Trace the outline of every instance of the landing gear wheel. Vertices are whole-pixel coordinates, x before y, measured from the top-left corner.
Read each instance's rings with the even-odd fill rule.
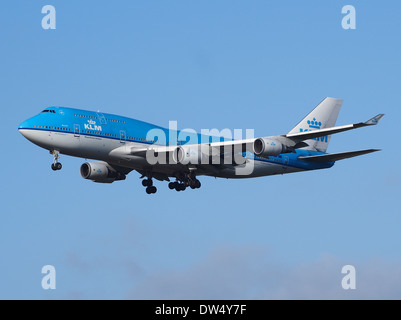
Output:
[[[153,185],[153,181],[150,179],[146,179],[142,180],[142,185],[145,187],[151,187]]]
[[[199,180],[195,180],[195,188],[200,188],[201,186],[201,182]]]
[[[175,183],[174,182],[170,182],[168,185],[169,189],[171,190],[175,189]]]
[[[57,171],[62,169],[62,164],[58,162],[57,163],[53,163],[51,166],[51,168],[53,171]]]
[[[146,188],[146,193],[149,194],[153,194],[157,192],[157,188],[154,186],[150,186]]]

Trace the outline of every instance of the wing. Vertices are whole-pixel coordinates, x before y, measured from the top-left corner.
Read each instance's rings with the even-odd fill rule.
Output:
[[[304,132],[294,133],[275,136],[264,137],[266,138],[276,140],[286,147],[287,147],[289,151],[308,146],[303,141],[334,134],[359,128],[368,126],[377,125],[384,115],[385,114],[378,114],[378,115],[364,122],[327,128]],[[211,154],[218,152],[222,153],[229,152],[231,146],[232,153],[249,151],[254,153],[254,143],[256,139],[248,139],[246,140],[241,140],[220,142],[212,143],[209,145],[212,150],[218,150],[216,151],[210,151]]]
[[[327,154],[312,156],[302,156],[298,157],[299,160],[317,162],[332,162],[344,159],[346,159],[366,154],[374,152],[380,151],[380,149],[366,149],[368,150],[363,150],[347,152],[337,153],[331,154]]]
[[[196,151],[199,155],[198,159],[211,158],[222,158],[229,154],[233,155],[249,151],[254,154],[254,144],[256,140],[261,138],[227,141],[209,143],[194,145],[168,146],[152,145],[146,148],[140,148],[128,145],[120,147],[111,151],[110,156],[128,160],[134,157],[146,158],[150,155],[162,155],[166,159],[177,159],[175,161],[180,158],[179,151],[189,148]],[[260,139],[272,139],[281,143],[286,148],[287,152],[295,151],[295,149],[307,146],[303,141],[368,126],[376,125],[385,114],[378,114],[378,115],[364,122],[329,128],[319,129],[311,131],[265,137]],[[321,159],[324,161],[335,161],[323,156],[316,156],[316,159]],[[337,154],[339,157],[348,155],[348,157],[357,156],[352,153],[345,153],[343,154]],[[368,150],[358,151],[359,152],[367,153]],[[313,157],[309,157],[309,161],[313,161]],[[240,164],[244,163],[240,157]],[[207,163],[212,163],[212,161],[207,161]],[[171,156],[174,152],[176,155]]]

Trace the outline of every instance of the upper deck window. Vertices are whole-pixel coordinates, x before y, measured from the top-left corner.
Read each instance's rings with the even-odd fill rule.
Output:
[[[108,118],[106,119],[108,122],[112,122],[125,124],[126,122],[121,120],[117,120]]]
[[[92,119],[96,119],[97,121],[98,117],[89,115],[75,114],[74,115],[75,117],[88,118]]]

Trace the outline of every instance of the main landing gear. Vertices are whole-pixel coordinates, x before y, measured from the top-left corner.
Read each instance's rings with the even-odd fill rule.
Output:
[[[178,191],[182,191],[186,190],[187,187],[190,187],[192,189],[197,189],[201,187],[201,183],[196,177],[193,171],[192,173],[182,175],[177,177],[177,181],[175,182],[170,182],[168,185],[169,189]]]
[[[50,152],[53,156],[54,157],[54,161],[52,165],[51,166],[51,167],[53,171],[57,171],[62,169],[62,164],[57,160],[60,158],[59,153],[58,151],[52,151]]]
[[[180,173],[176,174],[176,181],[168,184],[169,189],[179,191],[185,191],[188,187],[192,189],[197,189],[201,187],[201,182],[197,179],[194,170],[189,173]],[[142,180],[142,184],[145,188],[147,194],[153,194],[157,192],[157,188],[153,184],[153,178],[152,173],[149,171],[140,178],[145,178]]]
[[[157,188],[154,186],[153,185],[153,181],[151,177],[145,178],[147,179],[142,180],[142,184],[145,188],[146,186],[146,193],[149,194],[155,194],[157,192]]]

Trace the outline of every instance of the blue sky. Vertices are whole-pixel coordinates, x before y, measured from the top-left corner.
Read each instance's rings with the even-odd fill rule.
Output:
[[[3,147],[0,229],[0,298],[45,299],[153,299],[157,298],[174,299],[387,298],[401,298],[401,246],[399,200],[401,185],[399,137],[401,66],[401,4],[394,1],[242,1],[52,1],[9,1],[3,5],[0,15],[1,69],[0,73]],[[147,196],[135,171],[125,181],[107,185],[94,184],[81,178],[79,172],[83,159],[62,156],[63,170],[57,173],[50,170],[52,158],[47,152],[28,142],[17,131],[18,124],[52,104],[124,115],[164,126],[177,119],[179,128],[255,129],[257,137],[286,133],[326,96],[345,99],[337,124],[345,124],[367,120],[378,113],[387,114],[379,126],[333,136],[328,152],[337,152],[371,148],[384,149],[379,153],[342,161],[329,170],[237,181],[202,177],[202,189],[180,193],[169,191],[166,184],[159,183],[157,196]],[[346,291],[341,288],[341,267],[347,264],[355,265],[357,275],[357,290]],[[41,288],[42,266],[55,265],[57,273],[57,290],[45,291]],[[57,30],[41,29],[42,7],[47,4],[55,5],[57,13]],[[357,30],[342,30],[342,7],[349,4],[356,6]]]

